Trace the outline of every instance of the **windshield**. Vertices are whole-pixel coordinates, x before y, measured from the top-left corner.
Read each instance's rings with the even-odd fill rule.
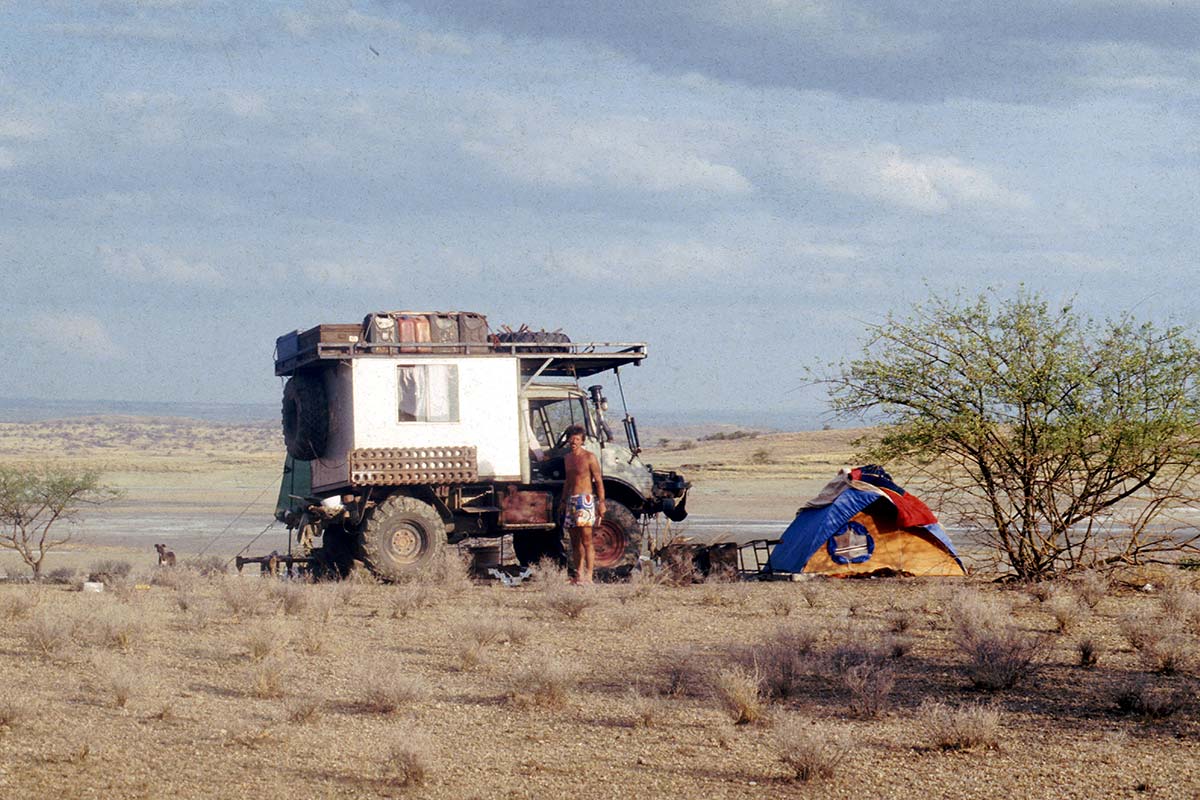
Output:
[[[593,427],[585,402],[581,397],[556,399],[530,399],[530,422],[533,433],[539,445],[545,448],[564,446],[563,433],[572,424],[583,425],[591,436]]]

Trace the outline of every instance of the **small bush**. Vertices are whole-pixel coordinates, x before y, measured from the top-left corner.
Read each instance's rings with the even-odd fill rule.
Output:
[[[263,582],[231,575],[222,581],[219,592],[221,599],[235,617],[241,618],[255,616],[262,610],[264,599]]]
[[[882,643],[882,652],[888,657],[894,659],[901,659],[908,655],[914,645],[913,639],[905,636],[894,635],[885,638]]]
[[[527,624],[518,620],[509,620],[502,625],[501,632],[501,640],[515,647],[525,644],[532,635],[532,628]]]
[[[787,698],[795,696],[805,683],[810,682],[814,669],[812,652],[819,638],[819,631],[806,624],[779,626],[773,635],[757,646],[744,650],[739,659],[741,665],[761,675],[763,692],[770,698]]]
[[[423,679],[416,675],[401,671],[396,667],[381,667],[367,674],[361,682],[362,690],[361,707],[367,711],[380,714],[392,714],[410,707],[427,699],[431,693]]]
[[[70,585],[77,582],[79,574],[75,568],[67,567],[60,567],[50,571],[43,576],[43,580],[48,583],[58,585]]]
[[[1122,634],[1135,650],[1140,651],[1152,646],[1164,636],[1169,628],[1168,620],[1161,614],[1153,613],[1144,610],[1125,614],[1121,617],[1118,624]]]
[[[309,605],[312,612],[313,617],[323,623],[329,623],[332,619],[336,608],[340,601],[337,595],[336,584],[318,584],[313,587]]]
[[[842,676],[842,683],[850,694],[849,709],[853,715],[865,718],[875,718],[882,714],[890,705],[890,696],[895,684],[896,676],[893,669],[874,660],[869,660],[849,668]]]
[[[278,656],[271,656],[253,664],[249,672],[249,682],[251,695],[260,699],[274,699],[282,696],[285,676],[285,667],[284,660]]]
[[[486,654],[484,646],[475,641],[468,640],[459,642],[456,648],[456,658],[460,669],[467,671],[474,669],[484,663],[486,659]]]
[[[421,733],[409,732],[404,734],[403,740],[392,745],[384,761],[384,770],[389,782],[396,786],[405,787],[424,785],[432,768],[431,759],[432,745],[429,739]]]
[[[26,618],[41,603],[42,593],[38,590],[7,591],[0,595],[0,618],[10,621]]]
[[[716,677],[715,692],[735,724],[748,724],[762,720],[766,711],[766,702],[762,692],[762,677],[760,673],[749,671],[739,666],[719,671]]]
[[[892,608],[884,615],[888,630],[894,633],[904,633],[915,627],[918,621],[915,611],[910,608]]]
[[[304,654],[312,656],[320,654],[324,650],[329,633],[327,628],[323,625],[305,625],[300,630],[298,641],[301,650]]]
[[[183,629],[192,632],[199,632],[205,630],[213,621],[213,613],[207,606],[199,604],[189,605],[188,610],[183,614],[180,625]]]
[[[1042,648],[1041,643],[1037,638],[1022,631],[1010,622],[996,627],[960,628],[955,637],[955,643],[967,658],[965,669],[967,676],[975,688],[988,691],[1011,688],[1034,674],[1038,667],[1038,661]]]
[[[672,696],[690,695],[695,696],[702,694],[707,682],[705,671],[694,648],[684,645],[666,650],[659,658],[656,671],[663,678],[663,693]]]
[[[89,568],[89,580],[102,582],[107,585],[111,585],[119,581],[124,581],[130,578],[133,568],[131,562],[115,560],[100,560],[92,563]]]
[[[924,730],[929,746],[939,749],[968,751],[983,748],[994,748],[998,746],[1001,720],[1000,712],[991,706],[971,704],[959,707],[952,707],[936,701],[925,701],[917,712],[918,725]]]
[[[1161,674],[1171,675],[1189,671],[1195,667],[1197,655],[1195,642],[1188,635],[1178,632],[1171,632],[1157,638],[1139,650],[1139,654],[1147,667]]]
[[[1167,584],[1162,594],[1162,607],[1164,612],[1182,626],[1190,627],[1200,620],[1200,595],[1189,589],[1180,582]]]
[[[551,656],[543,656],[514,673],[508,696],[509,701],[518,706],[525,707],[535,706],[552,708],[564,706],[577,683],[577,675],[574,670]]]
[[[309,604],[309,587],[303,583],[287,581],[278,583],[273,586],[272,592],[281,603],[281,608],[286,616],[299,616],[304,614]]]
[[[1148,719],[1164,719],[1177,713],[1186,703],[1186,698],[1182,693],[1154,687],[1151,683],[1143,678],[1131,680],[1117,690],[1113,698],[1114,705],[1122,713],[1139,716]]]
[[[1047,582],[1032,583],[1028,588],[1028,592],[1033,598],[1042,603],[1046,603],[1058,595],[1054,584]]]
[[[1089,670],[1098,664],[1099,656],[1099,648],[1092,638],[1085,638],[1077,643],[1076,647],[1078,655],[1078,665]]]
[[[294,699],[288,706],[287,717],[290,722],[298,724],[307,724],[314,723],[319,720],[322,712],[322,705],[319,699],[310,695],[304,695]]]
[[[144,637],[145,625],[141,617],[136,615],[130,610],[121,606],[111,605],[98,609],[88,617],[86,627],[87,637],[98,645],[127,652]]]
[[[565,618],[573,620],[578,619],[590,608],[597,604],[597,597],[593,588],[559,583],[547,583],[542,596],[542,604],[544,608]]]
[[[800,584],[799,590],[809,608],[818,608],[823,604],[824,594],[823,587],[819,586],[817,581],[808,581]]]
[[[500,640],[503,635],[504,630],[502,622],[494,618],[482,618],[466,624],[459,629],[459,638],[482,647],[490,645]]]
[[[826,725],[814,724],[793,718],[777,726],[775,741],[775,750],[778,758],[789,770],[793,779],[805,783],[820,779],[827,780],[833,778],[850,745],[849,740]]]
[[[181,565],[183,569],[194,573],[204,578],[212,578],[226,575],[228,571],[228,564],[225,559],[217,556],[199,556],[184,560]]]
[[[47,610],[31,614],[22,629],[25,641],[31,650],[38,655],[51,660],[61,659],[71,643],[74,626],[74,621],[63,614]]]
[[[780,594],[772,596],[769,602],[769,607],[776,616],[785,617],[789,617],[795,609],[795,602],[793,598]]]
[[[771,452],[765,448],[759,448],[752,453],[749,460],[751,465],[768,465],[773,463]]]

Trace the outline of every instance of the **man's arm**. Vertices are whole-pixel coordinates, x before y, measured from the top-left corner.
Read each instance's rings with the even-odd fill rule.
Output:
[[[601,517],[605,511],[605,490],[600,465],[598,460],[594,454],[590,454],[590,468],[592,480],[595,488],[598,502],[597,509]]]

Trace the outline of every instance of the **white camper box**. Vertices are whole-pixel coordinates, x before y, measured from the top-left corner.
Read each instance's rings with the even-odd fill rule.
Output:
[[[350,484],[349,453],[360,449],[475,446],[479,479],[520,482],[522,475],[522,438],[519,397],[521,383],[520,358],[509,356],[450,356],[434,354],[401,354],[391,357],[357,358],[339,362],[324,373],[331,418],[325,456],[312,462],[312,489],[319,494],[334,491]],[[456,391],[452,398],[439,389],[452,383]]]

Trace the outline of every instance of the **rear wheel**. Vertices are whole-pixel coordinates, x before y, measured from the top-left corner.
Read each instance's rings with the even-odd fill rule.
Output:
[[[445,547],[446,529],[442,518],[430,504],[412,497],[393,495],[370,511],[358,538],[364,559],[370,569],[383,580],[396,581],[415,574],[433,562]]]
[[[621,502],[614,500],[607,500],[605,513],[599,524],[593,528],[593,544],[595,555],[594,566],[599,577],[615,577],[625,575],[636,566],[641,553],[642,539],[642,530],[635,515]]]

